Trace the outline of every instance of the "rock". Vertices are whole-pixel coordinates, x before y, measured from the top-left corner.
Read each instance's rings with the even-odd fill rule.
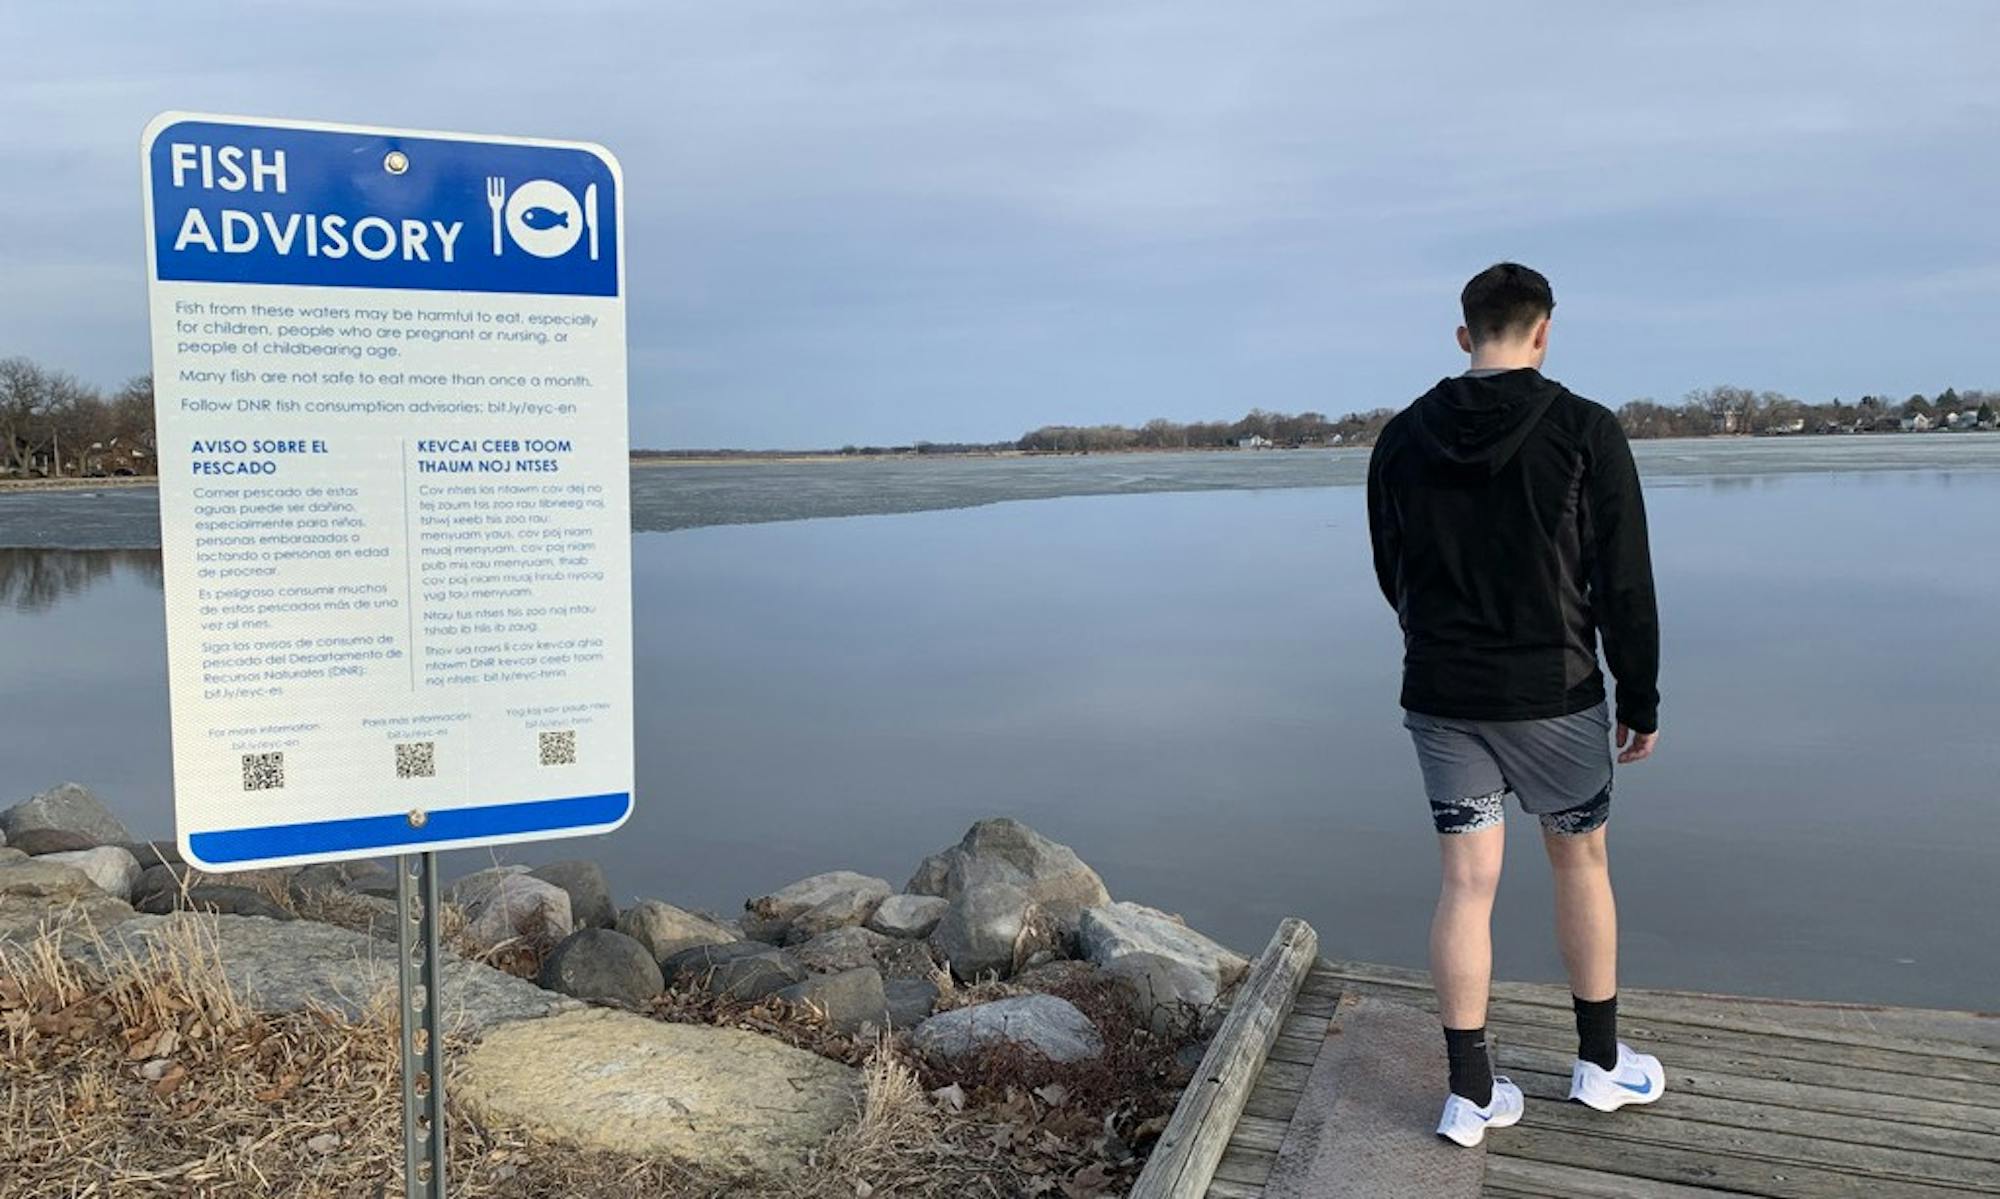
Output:
[[[71,782],[62,784],[0,812],[0,830],[10,843],[18,847],[21,834],[33,829],[52,829],[81,834],[91,838],[91,846],[132,841],[132,835],[86,787]]]
[[[550,863],[530,871],[530,876],[552,884],[562,889],[569,895],[573,921],[577,928],[613,928],[617,919],[617,910],[612,900],[608,883],[602,870],[596,863],[588,860],[574,859]]]
[[[1083,955],[1122,983],[1137,1011],[1158,1033],[1213,1013],[1221,994],[1236,983],[1248,969],[1248,960],[1156,909],[1127,901],[1087,909],[1080,917],[1079,940]]]
[[[949,905],[949,901],[939,896],[912,894],[890,895],[879,904],[867,922],[866,928],[888,936],[911,938],[925,938],[933,931]]]
[[[742,1030],[660,1022],[616,1011],[592,1010],[499,1027],[468,1052],[453,1077],[452,1097],[481,1119],[557,1140],[639,1158],[664,1156],[730,1173],[774,1173],[795,1167],[828,1136],[852,1118],[860,1095],[858,1073],[850,1067]]]
[[[741,940],[737,931],[717,921],[658,900],[644,899],[620,913],[616,922],[617,930],[647,946],[657,961],[663,961],[682,950],[704,945],[724,944]]]
[[[24,857],[16,861],[0,862],[0,941],[29,942],[44,930],[105,929],[134,917],[131,906],[105,893],[82,871],[63,863]]]
[[[974,868],[975,881],[951,900],[945,914],[930,937],[930,943],[959,979],[970,981],[989,973],[1005,978],[1021,967],[1036,950],[1050,945],[1059,937],[1055,922],[1022,888],[996,878],[977,878],[993,868],[980,865]]]
[[[332,1133],[321,1133],[306,1140],[306,1146],[308,1150],[321,1155],[332,1154],[340,1145],[341,1141],[339,1135]]]
[[[141,874],[134,884],[131,902],[136,906],[145,906],[151,897],[160,893],[179,890],[183,879],[193,872],[183,865],[162,864],[142,869]],[[173,910],[173,904],[168,900],[160,911]]]
[[[640,1009],[665,989],[661,968],[647,948],[637,940],[606,928],[586,928],[574,933],[560,942],[544,961],[538,981],[543,988],[581,999],[613,1002]]]
[[[863,923],[881,900],[892,892],[887,881],[848,871],[832,871],[803,879],[773,893],[746,902],[745,909],[751,920],[745,928],[757,940],[795,939],[802,941],[833,928]]]
[[[955,846],[930,855],[923,860],[905,887],[905,892],[914,895],[941,898],[945,898]]]
[[[1095,1058],[1103,1049],[1101,1036],[1085,1015],[1067,1000],[1040,994],[1012,997],[956,1009],[933,1016],[916,1027],[912,1041],[917,1049],[951,1059],[997,1045],[1009,1044],[1032,1050],[1052,1062],[1066,1063]]]
[[[890,1025],[894,1029],[912,1029],[931,1015],[939,994],[936,984],[925,979],[911,978],[890,978],[883,981],[883,987]]]
[[[165,915],[178,910],[250,917],[262,917],[277,922],[293,921],[297,917],[257,890],[231,884],[200,882],[183,891],[177,887],[152,890],[140,895],[134,905],[139,911],[154,915]]]
[[[942,967],[928,941],[889,938],[885,944],[878,946],[875,955],[876,964],[886,978],[908,978],[933,979]]]
[[[185,859],[174,842],[166,840],[127,841],[120,846],[133,854],[142,869],[163,864],[185,865]]]
[[[518,937],[555,942],[569,935],[573,928],[568,894],[559,887],[523,873],[502,876],[469,911],[465,934],[466,942],[483,952]]]
[[[802,944],[794,947],[792,952],[809,971],[831,973],[878,965],[876,953],[891,943],[889,938],[859,927],[845,927],[821,934]]]
[[[44,860],[73,866],[86,874],[99,889],[118,899],[129,902],[141,874],[141,868],[131,853],[116,846],[103,846],[91,849],[42,855]]]
[[[689,988],[740,1001],[754,1001],[806,978],[807,970],[788,952],[759,942],[741,941],[725,944],[694,947],[672,955],[660,964],[668,986]]]
[[[387,888],[392,899],[397,893],[395,873],[392,868],[375,859],[360,859],[349,861],[311,864],[295,871],[287,883],[291,892],[295,897],[313,891],[347,890],[359,893],[362,887]]]
[[[974,823],[959,844],[927,859],[907,888],[912,892],[955,899],[970,886],[1002,880],[1017,886],[1066,928],[1073,927],[1083,908],[1110,903],[1110,896],[1099,876],[1068,847],[1047,838],[1016,819],[1000,818]],[[939,859],[945,864],[942,882],[935,878]]]
[[[882,975],[872,967],[862,967],[829,974],[818,974],[776,992],[778,997],[792,1003],[810,1007],[821,1014],[830,1028],[850,1034],[861,1032],[866,1025],[880,1029],[888,1026],[889,1012]]]
[[[98,847],[101,843],[94,837],[69,830],[45,828],[31,828],[21,832],[9,841],[9,846],[29,856],[43,856],[55,853],[81,852]]]
[[[18,861],[26,860],[29,856],[22,851],[0,845],[0,865]]]
[[[486,868],[464,876],[445,888],[442,898],[470,911],[479,905],[504,878],[528,873],[529,868],[523,865],[506,865]]]
[[[182,913],[166,916],[138,916],[114,927],[99,944],[65,941],[65,953],[106,971],[149,959],[155,949],[182,954],[192,946],[203,946],[195,952],[219,956],[226,979],[259,1010],[273,1013],[328,1008],[355,1020],[365,1018],[379,1003],[394,1006],[397,989],[397,949],[395,944],[329,925],[306,921],[280,922],[258,917]],[[503,1022],[524,1020],[579,1008],[578,1002],[446,951],[441,959],[442,1007],[448,1031],[472,1036]]]

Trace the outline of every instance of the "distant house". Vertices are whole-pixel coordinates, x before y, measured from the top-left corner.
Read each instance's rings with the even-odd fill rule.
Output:
[[[1239,447],[1249,449],[1265,449],[1270,448],[1274,445],[1273,441],[1258,434],[1253,434],[1247,437],[1239,439]]]
[[[1905,432],[1926,432],[1932,428],[1932,420],[1921,412],[1913,415],[1903,417],[1900,423],[1901,430]]]

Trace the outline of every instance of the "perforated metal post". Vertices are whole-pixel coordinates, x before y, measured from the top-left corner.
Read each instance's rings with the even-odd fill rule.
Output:
[[[443,1045],[440,1006],[439,886],[436,855],[429,852],[398,857],[400,1034],[405,1156],[405,1184],[407,1199],[445,1199],[446,1145]]]

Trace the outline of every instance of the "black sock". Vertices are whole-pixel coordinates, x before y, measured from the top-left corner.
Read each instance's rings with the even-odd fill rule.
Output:
[[[1588,1001],[1572,996],[1579,1042],[1578,1057],[1608,1071],[1615,1068],[1618,1060],[1616,1017],[1617,996],[1598,1001]]]
[[[1492,1101],[1493,1077],[1490,1058],[1486,1044],[1486,1031],[1483,1026],[1476,1029],[1464,1030],[1445,1028],[1444,1032],[1447,1046],[1450,1091],[1484,1108]]]

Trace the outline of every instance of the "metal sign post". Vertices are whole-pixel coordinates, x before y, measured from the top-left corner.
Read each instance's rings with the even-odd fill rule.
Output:
[[[435,853],[400,855],[397,860],[399,907],[399,1016],[403,1103],[405,1193],[408,1199],[445,1199],[447,1171],[443,1029],[441,1018],[441,951],[439,929],[439,881]]]

